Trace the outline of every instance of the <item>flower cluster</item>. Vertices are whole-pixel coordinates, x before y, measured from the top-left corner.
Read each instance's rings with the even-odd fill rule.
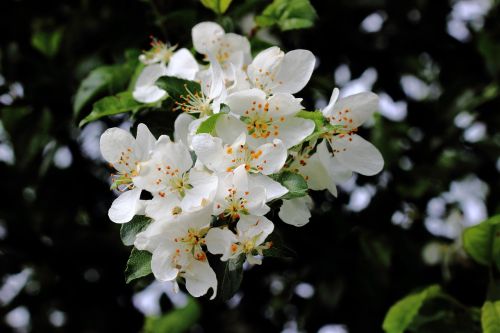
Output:
[[[383,158],[374,146],[357,134],[357,129],[377,110],[378,96],[367,92],[340,99],[338,89],[334,89],[329,103],[323,110],[305,111],[301,99],[293,96],[307,85],[315,66],[315,56],[308,50],[294,50],[286,53],[276,46],[259,52],[252,60],[249,41],[243,36],[226,32],[214,22],[203,22],[191,29],[194,48],[204,61],[200,65],[190,51],[153,40],[152,49],[139,57],[145,66],[135,83],[133,98],[142,103],[160,103],[169,97],[169,91],[156,84],[164,76],[195,82],[200,89],[191,89],[186,85],[174,108],[182,111],[175,121],[173,139],[166,135],[155,138],[144,124],[138,124],[136,138],[121,128],[110,128],[102,135],[100,143],[102,155],[116,170],[111,187],[122,192],[109,209],[109,218],[116,223],[128,223],[137,215],[144,215],[152,221],[135,236],[134,248],[152,253],[151,269],[156,279],[175,282],[182,278],[189,293],[198,298],[212,289],[212,299],[217,295],[217,277],[206,256],[220,257],[221,261],[237,260],[259,265],[273,245],[269,238],[275,226],[266,216],[270,211],[270,202],[281,203],[278,215],[283,222],[297,226],[305,225],[309,221],[312,202],[306,190],[327,190],[336,197],[336,184],[349,178],[355,172],[365,175],[374,175],[383,168]],[[301,184],[305,186],[300,192],[295,188]]]

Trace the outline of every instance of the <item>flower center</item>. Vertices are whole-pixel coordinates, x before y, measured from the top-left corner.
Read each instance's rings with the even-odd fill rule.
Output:
[[[151,37],[152,40],[150,44],[152,49],[143,52],[143,57],[146,62],[151,61],[159,61],[165,63],[169,62],[170,59],[174,53],[174,52],[177,47],[177,44],[171,47],[167,44],[161,41],[160,41],[153,37]]]
[[[181,95],[180,98],[185,102],[176,102],[177,106],[176,109],[180,109],[187,113],[197,114],[201,117],[212,115],[211,99],[206,96],[202,91],[191,92],[185,84],[185,90],[187,91],[187,95]]]
[[[246,207],[248,201],[246,197],[250,193],[245,191],[244,196],[238,196],[235,188],[228,189],[229,194],[225,198],[227,205],[225,209],[222,214],[226,217],[231,218],[233,221],[239,218],[241,214],[247,215],[250,213]]]

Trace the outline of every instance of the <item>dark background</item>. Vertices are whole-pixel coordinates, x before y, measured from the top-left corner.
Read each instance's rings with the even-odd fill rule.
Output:
[[[461,251],[459,232],[428,230],[429,200],[451,192],[445,199],[444,210],[434,223],[445,226],[470,224],[500,211],[499,151],[500,99],[500,7],[492,1],[380,0],[350,0],[342,1],[312,1],[319,15],[314,29],[287,32],[271,31],[282,40],[283,49],[307,48],[317,56],[320,63],[309,86],[299,94],[311,110],[317,100],[328,98],[334,85],[368,89],[391,96],[400,108],[396,116],[383,112],[362,134],[380,149],[387,163],[383,173],[375,177],[360,177],[341,190],[337,199],[325,193],[313,193],[316,205],[311,222],[300,230],[274,219],[288,245],[298,253],[294,260],[269,259],[245,273],[238,307],[217,301],[200,298],[201,314],[193,332],[266,332],[295,331],[316,332],[327,324],[345,325],[349,332],[379,332],[386,312],[393,303],[417,288],[437,283],[466,306],[481,307],[486,294],[487,270],[471,262]],[[109,171],[98,155],[98,137],[105,128],[123,123],[123,117],[102,120],[79,130],[71,105],[80,82],[95,66],[122,61],[125,49],[147,49],[150,35],[182,45],[190,45],[190,29],[195,23],[216,18],[195,0],[175,1],[17,1],[5,0],[0,3],[0,197],[0,332],[139,332],[143,325],[143,314],[132,305],[132,295],[146,286],[151,279],[125,285],[123,271],[130,249],[120,243],[119,226],[108,220],[106,212],[115,195],[109,190]],[[33,35],[61,30],[60,48],[52,54],[45,54],[33,45]],[[171,113],[144,118],[171,129]],[[436,252],[436,262],[423,260],[422,253],[431,241]],[[465,187],[453,192],[451,183],[468,179],[483,186]],[[229,11],[236,23],[244,1],[235,0]],[[248,8],[260,13],[267,1],[247,1]],[[484,15],[476,15],[474,8],[489,3],[491,7]],[[166,296],[160,298],[164,313],[173,307]],[[5,296],[18,281],[20,291],[14,298]],[[312,296],[299,290],[304,288],[315,291]],[[462,2],[473,3],[464,12]],[[384,107],[394,111],[394,103]],[[362,201],[371,197],[366,208]]]

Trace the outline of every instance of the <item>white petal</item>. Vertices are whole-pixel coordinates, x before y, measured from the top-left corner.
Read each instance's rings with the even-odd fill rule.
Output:
[[[282,221],[288,224],[300,227],[308,223],[311,216],[310,210],[309,208],[312,204],[312,199],[308,196],[297,198],[288,200],[284,200],[279,212],[278,215]]]
[[[214,174],[202,170],[198,170],[192,169],[189,175],[189,182],[193,188],[186,191],[186,195],[182,200],[182,206],[183,210],[191,211],[202,208],[212,203],[216,193],[218,185],[218,177]]]
[[[237,224],[238,234],[248,239],[255,239],[255,245],[257,246],[263,243],[269,235],[273,232],[274,228],[274,224],[270,220],[263,216],[258,216],[246,215],[241,217]]]
[[[266,204],[267,199],[266,195],[266,191],[264,187],[253,187],[247,192],[250,193],[246,196],[247,202],[246,207],[251,215],[262,216],[268,213],[270,209]]]
[[[230,53],[234,53],[239,52],[242,56],[240,61],[234,61],[236,60],[230,56],[229,62],[233,64],[236,68],[241,68],[244,63],[249,60],[251,56],[250,53],[250,44],[247,38],[243,36],[236,34],[232,33],[228,33],[224,35],[222,43],[223,43],[224,49],[228,49]]]
[[[194,136],[192,140],[192,146],[198,158],[205,166],[211,170],[215,171],[219,171],[219,166],[221,165],[224,153],[223,148],[222,141],[220,138],[211,136],[210,134],[203,133]]]
[[[282,140],[286,148],[290,148],[300,143],[308,136],[313,133],[316,124],[312,120],[295,117],[291,118],[287,118],[283,123],[279,123],[279,133],[278,138]]]
[[[166,69],[166,74],[164,75],[173,76],[188,80],[194,80],[195,76],[199,69],[199,66],[192,54],[187,49],[183,48],[175,52],[170,59],[170,60]]]
[[[150,200],[146,208],[146,215],[156,220],[169,221],[173,221],[176,214],[174,214],[174,207],[180,207],[181,203],[177,196],[173,195],[163,196],[155,195],[152,200]]]
[[[133,162],[139,160],[139,157],[135,155],[139,149],[135,139],[129,132],[119,128],[110,128],[101,135],[100,142],[100,147],[101,153],[106,161],[113,164],[116,169],[120,171],[124,170],[126,171],[130,169],[118,163],[120,160],[123,154],[127,154],[131,151],[131,158],[133,158]]]
[[[301,104],[302,98],[296,98],[292,95],[288,93],[278,93],[270,97],[268,103],[269,101],[269,110],[271,115],[276,118],[283,116],[292,116],[299,112],[303,108]]]
[[[113,202],[108,212],[109,219],[116,223],[124,223],[128,222],[136,215],[138,211],[141,207],[140,200],[141,190],[136,188],[137,189],[130,190],[123,193],[117,198]]]
[[[145,124],[140,123],[137,128],[137,132],[136,139],[137,145],[140,150],[142,156],[139,158],[142,160],[146,160],[149,158],[150,154],[154,147],[156,142],[156,139]]]
[[[194,47],[197,52],[204,54],[208,53],[208,51],[212,50],[215,44],[217,38],[219,38],[224,35],[224,30],[221,26],[216,23],[212,22],[202,22],[192,27],[192,38]]]
[[[363,124],[367,120],[372,117],[373,113],[378,110],[378,96],[371,92],[363,92],[338,100],[334,107],[332,114],[332,118],[331,122],[334,124],[344,124],[344,123],[352,128],[356,128]],[[344,116],[348,119],[348,123],[345,123]],[[344,113],[347,109],[348,113]]]
[[[247,73],[251,81],[257,86],[260,84],[266,85],[270,83],[271,79],[270,78],[271,75],[266,75],[266,72],[270,74],[275,72],[280,65],[285,54],[281,51],[279,47],[274,46],[260,52],[254,59],[248,67]]]
[[[324,139],[317,147],[317,155],[320,161],[324,167],[327,171],[329,176],[330,182],[327,182],[327,188],[333,196],[337,195],[336,183],[339,184],[344,182],[348,180],[352,177],[352,171],[341,164],[336,157],[335,157],[328,151],[327,144]]]
[[[237,190],[240,191],[245,191],[249,188],[248,179],[248,175],[244,165],[241,165],[235,169],[232,174],[232,182]]]
[[[171,254],[168,250],[161,247],[158,247],[153,253],[151,264],[152,271],[156,279],[163,281],[169,281],[173,280],[177,277],[179,270],[172,265],[171,258]]]
[[[299,171],[302,176],[306,179],[309,189],[317,191],[323,190],[327,188],[329,183],[332,181],[330,178],[327,170],[320,160],[317,153],[314,153],[310,158],[305,161],[305,165],[300,167]]]
[[[167,70],[164,64],[159,63],[146,66],[144,68],[139,76],[136,81],[133,93],[133,97],[138,101],[144,103],[153,103],[159,100],[165,96],[166,92],[153,84],[162,76],[167,75]]]
[[[222,254],[221,260],[226,261],[234,255],[239,253],[239,251],[233,253],[230,246],[238,241],[236,235],[232,232],[226,228],[222,229],[216,228],[211,228],[205,237],[206,244],[209,252],[213,254]]]
[[[232,144],[242,133],[246,133],[246,127],[244,123],[237,118],[232,115],[228,114],[229,115],[223,115],[219,116],[216,125],[216,131],[218,136],[222,139],[224,143],[228,144]]]
[[[217,289],[217,281],[216,274],[210,266],[208,261],[203,261],[193,260],[189,266],[189,270],[182,274],[186,281],[186,289],[191,295],[195,297],[199,297],[205,295],[208,291],[212,287],[213,293],[210,299],[214,299],[216,295]]]
[[[339,95],[339,90],[338,88],[334,88],[331,95],[329,103],[322,111],[324,117],[330,117],[332,116],[335,104],[337,102]]]
[[[347,135],[343,137],[337,136],[333,138],[331,145],[334,152],[334,155],[341,164],[345,167],[360,174],[368,176],[374,175],[380,172],[384,165],[383,157],[376,147],[358,135],[355,134],[351,135]]]
[[[252,108],[257,109],[259,104],[264,105],[266,102],[266,94],[262,90],[253,88],[251,89],[240,91],[232,94],[227,97],[226,102],[230,109],[232,113],[242,116],[248,115],[248,113],[253,112]]]
[[[288,193],[288,189],[280,184],[279,182],[275,181],[269,177],[261,174],[253,174],[249,176],[250,178],[250,183],[254,186],[260,186],[265,188],[266,192],[267,202],[279,198]]]
[[[275,139],[273,143],[269,143],[259,146],[256,150],[256,152],[261,154],[257,158],[251,160],[251,166],[257,168],[262,174],[267,175],[273,174],[278,172],[284,165],[286,161],[288,153],[286,148],[281,140]]]
[[[297,50],[293,50],[285,54],[276,79],[278,81],[279,85],[274,88],[273,93],[279,93],[281,92],[294,94],[303,89],[308,82],[311,76],[315,66],[315,58],[311,51],[299,49]]]
[[[187,147],[189,144],[188,140],[189,128],[190,124],[196,119],[192,116],[186,113],[181,113],[176,119],[174,123],[174,140],[177,142],[183,142]]]
[[[166,91],[154,85],[150,85],[152,86],[137,87],[134,89],[133,94],[133,98],[139,102],[144,103],[148,103],[146,104],[153,103],[159,101],[167,95]]]
[[[213,54],[209,51],[208,56],[210,63],[210,67],[208,73],[211,75],[205,76],[205,78],[201,83],[201,87],[205,95],[212,99],[222,95],[225,91],[225,86],[224,77],[222,69],[220,65]]]

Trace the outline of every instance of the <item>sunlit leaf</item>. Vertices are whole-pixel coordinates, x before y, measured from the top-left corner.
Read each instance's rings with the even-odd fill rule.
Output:
[[[232,1],[233,0],[201,0],[201,3],[207,8],[211,9],[214,13],[219,14],[224,14],[227,10]]]
[[[487,266],[494,262],[500,270],[500,215],[497,215],[475,226],[466,229],[463,234],[463,246],[467,253],[477,262]]]
[[[60,28],[50,32],[44,31],[38,31],[33,34],[31,39],[31,43],[33,47],[45,55],[46,57],[51,58],[57,54],[59,50],[63,35],[63,30],[64,29]]]
[[[420,309],[425,301],[435,297],[441,293],[441,289],[438,285],[433,285],[420,292],[407,296],[399,301],[390,308],[383,322],[383,328],[386,333],[404,333],[406,330],[417,316]]]
[[[80,127],[88,123],[96,120],[105,116],[109,116],[131,111],[135,111],[152,105],[138,102],[133,98],[132,93],[127,91],[128,92],[122,92],[115,96],[104,97],[104,98],[94,103],[93,108],[91,113],[82,120],[79,124]]]
[[[279,26],[282,31],[308,28],[312,27],[317,16],[316,12],[309,0],[274,0],[273,3],[266,7],[260,16],[255,17],[257,24],[261,27],[269,27],[275,25]]]
[[[481,310],[481,321],[483,333],[496,333],[500,332],[500,301],[486,301],[483,306]]]
[[[146,317],[143,329],[143,333],[183,333],[188,331],[199,319],[201,314],[201,310],[200,306],[196,300],[190,297],[189,296],[187,305],[181,308],[176,308],[168,312],[162,316],[150,316]]]

